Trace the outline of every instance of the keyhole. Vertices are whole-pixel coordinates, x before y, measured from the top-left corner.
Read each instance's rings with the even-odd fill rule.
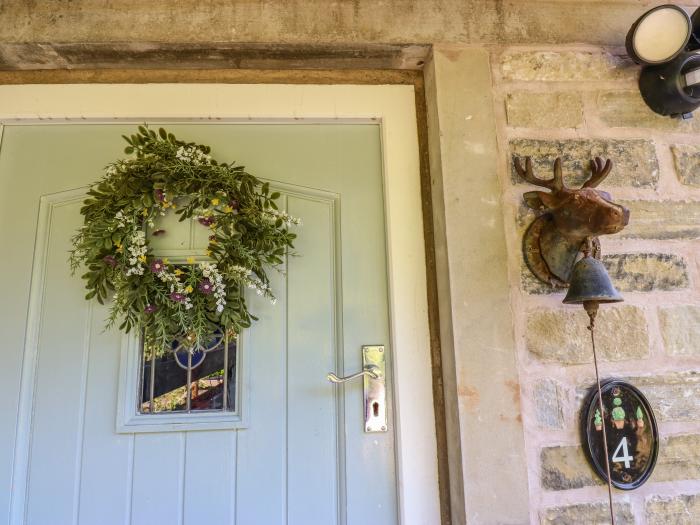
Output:
[[[379,403],[375,401],[372,405],[373,415],[374,417],[378,417],[379,415]]]

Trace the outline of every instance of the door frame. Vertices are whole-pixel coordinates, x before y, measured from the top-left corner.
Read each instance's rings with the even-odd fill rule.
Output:
[[[75,123],[91,121],[197,119],[213,122],[336,122],[377,121],[381,130],[388,283],[394,392],[397,480],[400,519],[402,524],[440,523],[438,476],[438,458],[433,390],[425,247],[421,192],[421,174],[414,85],[189,84],[114,84],[0,85],[0,124],[25,123]],[[15,459],[28,452],[20,446],[28,437],[36,348],[26,347],[23,363]],[[12,502],[23,506],[21,495]]]

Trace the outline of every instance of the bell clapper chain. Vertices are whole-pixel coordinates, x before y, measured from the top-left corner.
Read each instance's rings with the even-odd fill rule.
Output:
[[[598,393],[598,400],[599,408],[603,421],[602,429],[603,433],[603,445],[605,457],[605,464],[607,476],[607,483],[610,511],[611,525],[615,525],[615,520],[613,506],[609,451],[608,451],[606,427],[605,422],[605,413],[602,398],[602,394],[598,366],[594,334],[595,320],[599,307],[599,301],[585,301],[583,305],[589,317],[590,322],[588,328],[591,334],[591,340],[593,352],[596,381]]]
[[[589,325],[587,328],[591,334],[591,338],[598,395],[598,403],[601,416],[603,420],[602,430],[603,434],[603,445],[605,457],[605,463],[607,478],[607,483],[611,521],[611,525],[615,525],[615,521],[612,496],[612,486],[610,468],[610,461],[607,440],[607,435],[605,421],[605,413],[602,399],[602,395],[597,358],[594,333],[595,321],[600,305],[599,301],[584,301],[583,306],[589,318]],[[584,257],[588,257],[592,251],[592,240],[587,237],[582,246],[582,250]]]

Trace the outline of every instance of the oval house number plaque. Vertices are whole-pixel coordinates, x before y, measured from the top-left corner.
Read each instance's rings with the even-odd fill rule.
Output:
[[[627,382],[619,380],[609,380],[601,385],[604,410],[604,414],[600,413],[597,388],[594,388],[585,401],[582,413],[582,432],[585,452],[593,468],[603,481],[607,482],[603,436],[603,424],[605,426],[610,464],[611,479],[613,486],[623,490],[632,490],[642,485],[650,476],[654,468],[658,453],[658,430],[652,410],[647,400],[639,390]]]

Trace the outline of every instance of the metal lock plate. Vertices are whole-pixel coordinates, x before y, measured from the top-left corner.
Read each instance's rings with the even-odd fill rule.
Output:
[[[374,371],[377,377],[375,378],[368,374],[363,376],[364,388],[365,420],[365,432],[387,432],[386,391],[386,370],[385,349],[383,345],[369,345],[362,347],[363,359],[363,370],[370,370]]]

